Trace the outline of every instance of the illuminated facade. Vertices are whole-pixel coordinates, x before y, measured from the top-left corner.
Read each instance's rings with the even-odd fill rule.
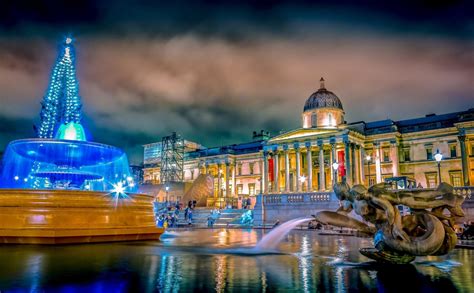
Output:
[[[430,114],[424,117],[399,121],[388,120],[350,123],[345,122],[343,105],[338,97],[326,88],[322,78],[320,88],[307,99],[302,114],[302,127],[273,137],[268,137],[267,133],[254,134],[254,141],[246,143],[215,148],[204,148],[187,151],[185,155],[184,177],[186,182],[193,182],[199,174],[211,174],[215,181],[214,197],[233,198],[251,196],[258,194],[312,192],[322,192],[331,190],[334,180],[345,180],[350,184],[373,184],[381,182],[388,178],[400,177],[419,187],[435,187],[439,184],[437,164],[433,157],[438,151],[443,157],[440,163],[441,180],[456,186],[470,186],[474,179],[474,108],[461,112],[439,115]],[[145,179],[156,178],[158,169],[145,168]],[[149,149],[145,148],[145,159]]]

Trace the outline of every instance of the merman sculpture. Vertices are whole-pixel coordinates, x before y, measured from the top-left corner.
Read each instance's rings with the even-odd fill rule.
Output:
[[[340,208],[335,212],[329,211],[322,211],[315,215],[316,220],[322,223],[342,227],[352,228],[369,235],[374,235],[374,248],[360,248],[360,253],[369,258],[382,262],[404,264],[413,261],[416,256],[441,255],[446,254],[456,246],[457,238],[454,229],[454,224],[457,219],[465,216],[461,207],[465,197],[453,193],[453,186],[442,182],[436,190],[392,190],[390,184],[384,183],[373,185],[368,189],[362,185],[356,185],[351,188],[346,182],[335,184],[334,191],[341,204]],[[397,206],[401,205],[410,208],[410,214],[402,216]],[[358,221],[348,215],[352,210],[366,222]]]

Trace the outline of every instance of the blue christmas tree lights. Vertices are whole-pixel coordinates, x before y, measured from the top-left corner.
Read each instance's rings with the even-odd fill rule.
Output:
[[[41,138],[54,138],[57,131],[60,125],[72,122],[80,124],[82,117],[82,106],[79,94],[79,86],[76,75],[75,60],[75,51],[73,45],[73,41],[71,37],[66,37],[60,47],[58,56],[53,68],[48,88],[41,104],[40,123],[37,129],[37,136]]]

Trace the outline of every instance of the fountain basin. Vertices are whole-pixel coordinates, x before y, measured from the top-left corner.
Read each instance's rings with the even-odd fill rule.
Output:
[[[164,230],[156,227],[153,211],[153,197],[143,194],[129,194],[125,197],[115,197],[106,192],[66,190],[0,189],[0,243],[23,244],[51,244],[84,243],[141,240],[158,240]]]
[[[121,149],[112,146],[94,142],[37,138],[35,139],[21,139],[10,142],[5,153],[2,173],[0,177],[0,187],[6,188],[57,189],[76,189],[100,191],[109,190],[113,184],[120,182],[126,187],[126,191],[131,192],[136,191],[135,184],[128,184],[131,178],[127,156]]]

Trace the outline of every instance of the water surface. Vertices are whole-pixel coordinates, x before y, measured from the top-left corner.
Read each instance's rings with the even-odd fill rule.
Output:
[[[357,252],[360,247],[371,246],[371,239],[364,238],[333,236],[319,236],[313,231],[293,231],[277,246],[280,254],[266,253],[259,255],[245,253],[258,242],[264,232],[260,230],[215,229],[178,232],[169,234],[162,242],[135,242],[100,244],[52,246],[0,246],[0,291],[93,292],[251,292],[415,292],[474,292],[474,250],[456,249],[446,257],[419,258],[413,265],[394,266],[378,266]]]

